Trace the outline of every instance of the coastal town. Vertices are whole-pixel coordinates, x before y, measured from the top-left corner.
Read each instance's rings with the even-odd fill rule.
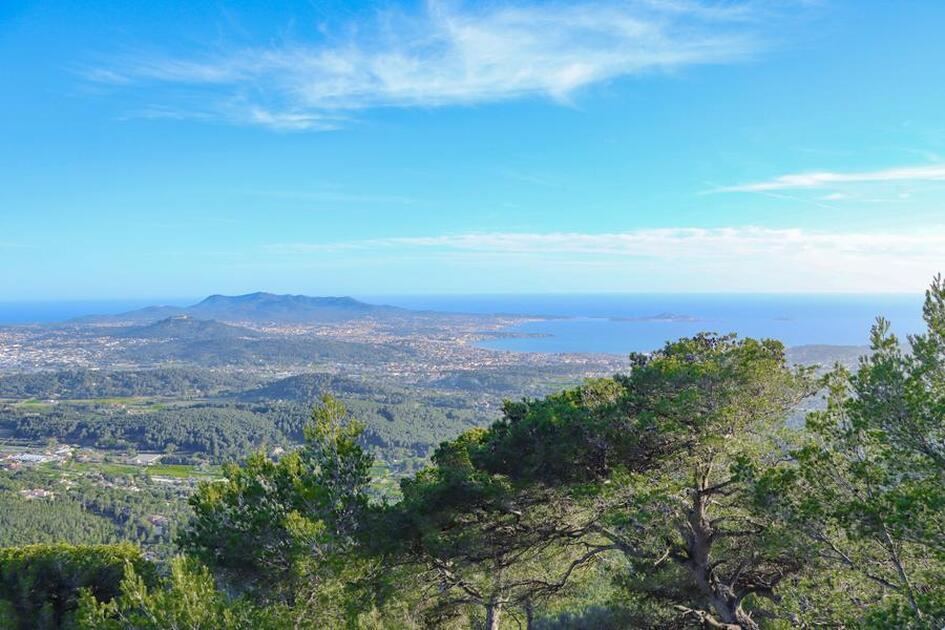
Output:
[[[626,365],[625,358],[613,355],[580,353],[527,353],[492,350],[479,345],[482,341],[522,333],[506,332],[509,327],[535,319],[509,316],[427,316],[416,319],[381,320],[366,318],[336,323],[263,325],[253,322],[233,322],[234,326],[286,343],[325,340],[396,350],[397,357],[386,361],[337,359],[327,361],[307,358],[303,352],[279,362],[254,362],[249,365],[221,360],[213,368],[221,371],[246,372],[282,376],[316,370],[353,375],[380,375],[401,379],[407,384],[431,381],[456,372],[547,369],[553,367],[560,371],[591,375],[608,375]],[[167,364],[167,360],[148,360],[147,350],[167,343],[171,338],[141,338],[125,332],[129,325],[115,324],[79,324],[12,326],[0,327],[0,373],[48,370],[146,367]],[[171,362],[178,364],[199,363],[182,355]]]

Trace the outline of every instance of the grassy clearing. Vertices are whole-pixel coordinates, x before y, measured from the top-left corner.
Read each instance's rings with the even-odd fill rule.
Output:
[[[168,407],[168,401],[145,397],[109,397],[107,398],[68,399],[58,399],[54,401],[49,401],[34,399],[19,400],[5,399],[0,401],[18,408],[36,411],[46,411],[58,405],[77,407],[124,407],[134,411],[148,412],[159,411]]]
[[[201,467],[173,464],[156,464],[151,466],[141,467],[150,475],[165,476],[179,478],[216,478],[221,476],[221,467],[217,466]]]
[[[50,409],[54,407],[54,404],[35,399],[21,400],[15,404],[16,407],[38,411],[42,411]]]

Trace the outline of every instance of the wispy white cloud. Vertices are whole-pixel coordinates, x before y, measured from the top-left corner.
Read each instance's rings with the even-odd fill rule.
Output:
[[[491,262],[504,260],[506,268],[513,261],[543,261],[566,269],[578,263],[591,263],[627,278],[627,290],[637,289],[641,271],[665,280],[666,287],[685,286],[687,290],[714,289],[718,286],[748,290],[829,290],[900,291],[921,289],[935,272],[945,269],[945,225],[914,232],[841,232],[813,231],[797,228],[779,229],[749,226],[716,228],[663,228],[599,234],[571,232],[533,233],[493,232],[377,239],[329,243],[287,243],[268,246],[267,252],[271,257],[303,259],[376,256],[421,257],[438,254],[474,265],[478,256]]]
[[[827,188],[835,185],[891,182],[916,182],[945,181],[945,164],[932,164],[928,165],[891,168],[882,170],[858,172],[834,172],[828,171],[799,173],[783,175],[769,180],[716,188],[707,192],[763,192],[779,190]]]
[[[565,103],[579,88],[615,78],[694,65],[725,62],[746,58],[759,49],[757,0],[733,3],[639,0],[613,3],[591,2],[469,5],[431,1],[417,14],[381,12],[369,23],[335,28],[321,43],[287,42],[265,47],[215,50],[184,57],[132,57],[85,72],[89,80],[127,90],[161,89],[170,101],[174,87],[181,91],[181,110],[202,117],[211,112],[230,122],[262,125],[282,130],[331,129],[348,113],[374,107],[430,107],[494,102],[528,96],[545,96]],[[195,111],[192,100],[195,89],[206,89],[206,103]],[[163,103],[161,112],[176,107],[174,102]]]
[[[313,130],[328,131],[338,129],[340,124],[331,118],[312,113],[293,111],[272,111],[259,106],[253,106],[247,110],[235,112],[232,119],[250,124],[266,126],[276,130],[287,131]]]

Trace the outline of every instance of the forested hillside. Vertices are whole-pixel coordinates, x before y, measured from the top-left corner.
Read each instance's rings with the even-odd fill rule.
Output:
[[[246,388],[257,382],[258,378],[237,372],[218,372],[197,368],[157,368],[146,370],[64,370],[0,375],[0,398],[19,399],[100,399],[134,397],[188,398],[209,396]]]

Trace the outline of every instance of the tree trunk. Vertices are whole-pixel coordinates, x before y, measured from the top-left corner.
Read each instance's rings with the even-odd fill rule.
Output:
[[[533,605],[531,599],[527,599],[524,605],[526,617],[526,630],[532,630],[534,625],[534,612]]]
[[[758,630],[759,626],[741,607],[739,599],[731,589],[714,578],[710,559],[713,543],[713,533],[707,513],[707,497],[705,491],[708,484],[708,471],[700,471],[696,476],[688,518],[688,531],[682,532],[687,544],[688,558],[685,565],[712,609],[713,615],[704,617],[703,622],[718,628],[749,630]]]
[[[502,609],[502,603],[495,598],[493,598],[487,605],[487,609],[486,626],[487,630],[499,630],[500,626],[500,620]]]
[[[503,587],[505,566],[502,560],[501,555],[497,553],[494,559],[494,568],[492,576],[493,580],[493,586],[487,604],[486,626],[487,630],[499,630],[502,611],[505,600]]]

